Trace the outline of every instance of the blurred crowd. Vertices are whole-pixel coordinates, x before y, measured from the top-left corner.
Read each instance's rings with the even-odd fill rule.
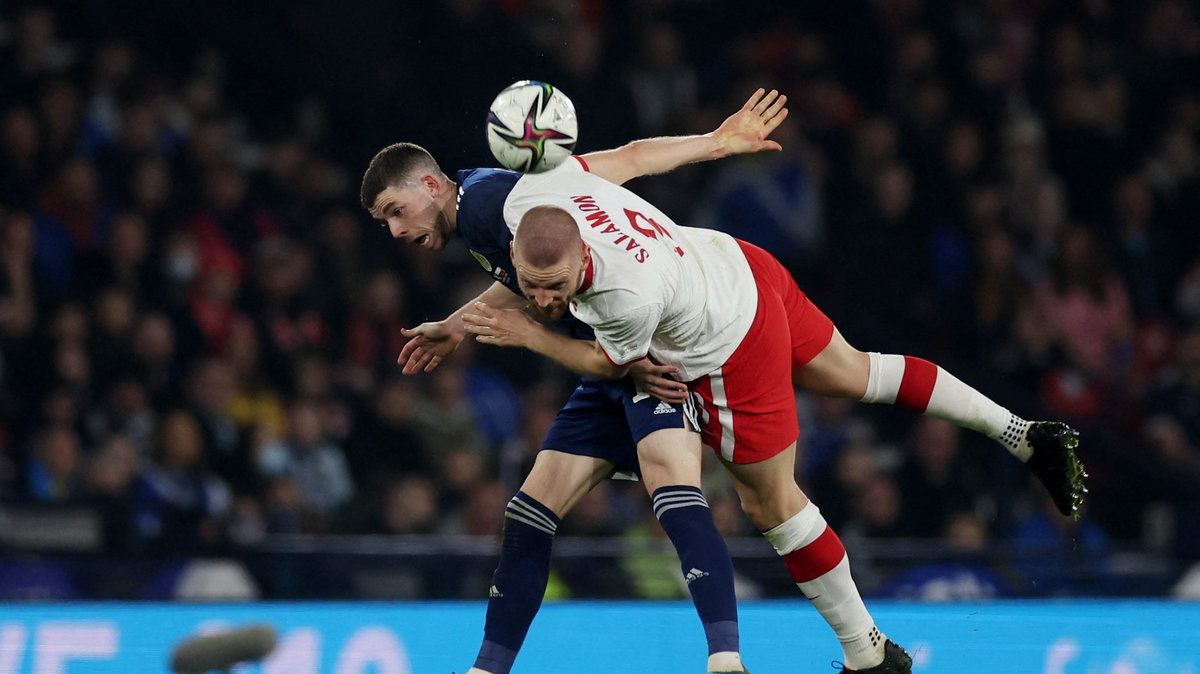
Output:
[[[875,579],[875,591],[913,597],[940,577],[981,595],[1111,591],[1111,552],[1122,544],[1162,552],[1181,569],[1200,557],[1200,84],[1200,10],[1183,0],[1031,0],[800,2],[756,9],[710,0],[441,0],[409,11],[384,1],[337,9],[320,2],[203,5],[203,10],[152,0],[117,9],[83,1],[8,5],[0,10],[0,496],[4,504],[83,507],[100,517],[107,554],[189,555],[253,549],[271,534],[499,534],[502,511],[573,383],[569,374],[528,354],[466,344],[432,374],[404,378],[395,363],[405,327],[444,315],[490,282],[456,242],[440,257],[399,247],[355,205],[357,181],[375,149],[402,139],[428,146],[447,171],[488,164],[481,111],[497,90],[517,79],[545,79],[569,93],[579,110],[582,153],[649,136],[708,132],[760,85],[787,93],[791,115],[775,136],[785,151],[691,166],[629,184],[683,224],[719,228],[772,250],[857,348],[929,357],[1024,417],[1061,419],[1079,426],[1091,478],[1091,502],[1079,523],[1058,517],[1022,468],[996,444],[937,420],[798,393],[802,424],[800,479],[847,542],[918,538],[940,539],[958,562]],[[661,538],[639,485],[603,484],[564,521],[559,535]],[[677,596],[683,586],[660,579],[669,562],[635,555],[612,566],[557,566],[565,594]],[[729,536],[754,535],[719,468],[705,483],[720,529]],[[977,560],[997,544],[1038,551],[1003,574]]]

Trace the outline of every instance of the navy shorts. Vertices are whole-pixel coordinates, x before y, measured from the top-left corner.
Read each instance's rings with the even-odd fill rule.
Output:
[[[618,472],[632,472],[640,474],[636,450],[637,443],[654,431],[671,428],[687,428],[686,411],[683,405],[666,403],[648,395],[637,393],[631,379],[601,380],[583,378],[557,416],[541,447],[571,454],[598,458],[614,463]]]

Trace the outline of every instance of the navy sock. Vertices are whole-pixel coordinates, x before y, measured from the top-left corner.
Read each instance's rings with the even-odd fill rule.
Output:
[[[701,490],[696,487],[677,485],[664,487],[655,491],[652,497],[654,511],[661,525],[673,543],[679,556],[683,573],[708,640],[709,653],[740,650],[736,603],[733,580],[733,571],[726,544],[715,528],[710,510]]]
[[[508,674],[542,601],[548,581],[552,541],[560,520],[551,510],[519,490],[506,507],[500,560],[493,577],[485,620],[484,640],[474,666],[494,674]]]

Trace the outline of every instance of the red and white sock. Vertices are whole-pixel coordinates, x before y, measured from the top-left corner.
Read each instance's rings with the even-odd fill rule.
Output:
[[[934,363],[917,357],[870,352],[870,371],[866,394],[861,398],[862,402],[900,405],[921,414],[927,414],[982,433],[999,442],[1011,453],[1023,462],[1028,460],[1033,451],[1026,441],[1026,431],[1030,423],[996,403]]]
[[[838,536],[827,524],[816,505],[810,502],[794,516],[763,534],[783,559],[791,576],[806,597],[810,600],[834,631],[842,645],[846,666],[853,670],[867,669],[882,663],[885,638],[876,627],[862,600],[851,575],[846,551]]]

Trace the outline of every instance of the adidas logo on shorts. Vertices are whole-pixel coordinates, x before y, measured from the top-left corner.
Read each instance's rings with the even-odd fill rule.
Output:
[[[491,585],[489,592],[489,597],[492,598],[502,597],[504,596],[498,589],[495,585]]]
[[[655,415],[676,413],[676,409],[668,403],[660,401],[656,407],[653,413]]]
[[[708,573],[693,567],[684,577],[686,584],[690,585],[694,581],[709,575]]]

